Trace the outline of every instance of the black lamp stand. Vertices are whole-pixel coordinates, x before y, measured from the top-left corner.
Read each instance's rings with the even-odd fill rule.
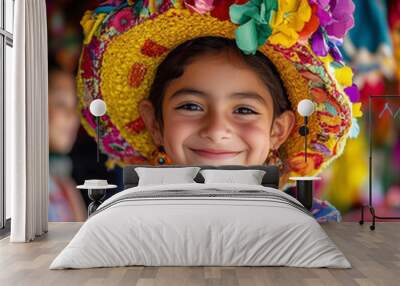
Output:
[[[305,162],[307,162],[307,135],[309,134],[309,130],[307,124],[308,126],[308,117],[306,116],[304,116],[304,125],[300,127],[299,132],[299,134],[305,138],[304,142],[305,148]]]

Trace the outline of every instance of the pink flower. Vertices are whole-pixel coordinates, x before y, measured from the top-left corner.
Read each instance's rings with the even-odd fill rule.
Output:
[[[113,27],[120,33],[124,32],[125,30],[129,28],[134,24],[135,18],[133,12],[131,8],[127,8],[119,11],[114,15],[112,20],[111,21],[111,26]]]
[[[213,2],[215,1],[213,0],[185,0],[184,2],[186,7],[187,7],[196,12],[200,14],[202,14],[206,13],[210,11],[214,8]]]

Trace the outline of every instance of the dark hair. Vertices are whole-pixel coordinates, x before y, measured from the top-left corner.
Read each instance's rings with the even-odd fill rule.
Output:
[[[255,55],[246,55],[242,53],[237,46],[235,40],[219,37],[207,36],[205,37],[200,37],[184,42],[171,51],[158,67],[154,80],[150,89],[149,99],[155,110],[155,116],[162,129],[163,125],[162,106],[165,91],[169,82],[180,77],[184,72],[184,68],[196,57],[209,53],[228,52],[232,52],[240,57],[253,71],[257,73],[272,95],[273,102],[274,118],[287,110],[291,108],[285,88],[276,68],[270,60],[258,50]]]

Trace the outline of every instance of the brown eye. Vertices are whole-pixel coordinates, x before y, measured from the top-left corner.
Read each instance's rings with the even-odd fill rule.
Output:
[[[188,104],[184,104],[174,109],[178,110],[176,109],[181,109],[191,111],[203,111],[203,110],[199,105],[191,103],[186,103]]]
[[[236,113],[245,115],[256,114],[260,114],[251,109],[247,107],[240,107],[238,108],[233,112]]]

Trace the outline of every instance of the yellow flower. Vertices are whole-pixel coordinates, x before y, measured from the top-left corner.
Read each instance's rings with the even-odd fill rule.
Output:
[[[359,102],[357,103],[353,103],[352,106],[352,116],[356,118],[358,117],[362,117],[363,113],[361,110],[361,103]]]
[[[320,60],[324,63],[325,67],[329,70],[329,68],[332,62],[334,62],[334,61],[333,57],[329,54],[326,55],[328,56],[323,57],[319,57]]]
[[[312,10],[307,0],[280,0],[278,5],[279,5],[277,12],[273,14],[271,20],[270,24],[272,29],[272,34],[269,39],[269,42],[273,44],[279,44],[287,48],[292,46],[298,41],[299,37],[299,32],[301,32],[306,22],[310,20],[312,14]]]
[[[102,22],[104,19],[106,15],[106,13],[101,13],[93,15],[93,11],[89,10],[84,13],[84,15],[81,20],[80,23],[83,29],[84,37],[84,44],[89,44],[97,28]]]
[[[352,85],[352,81],[353,73],[351,68],[347,66],[346,66],[339,68],[335,69],[335,76],[338,82],[345,87],[351,86]]]

